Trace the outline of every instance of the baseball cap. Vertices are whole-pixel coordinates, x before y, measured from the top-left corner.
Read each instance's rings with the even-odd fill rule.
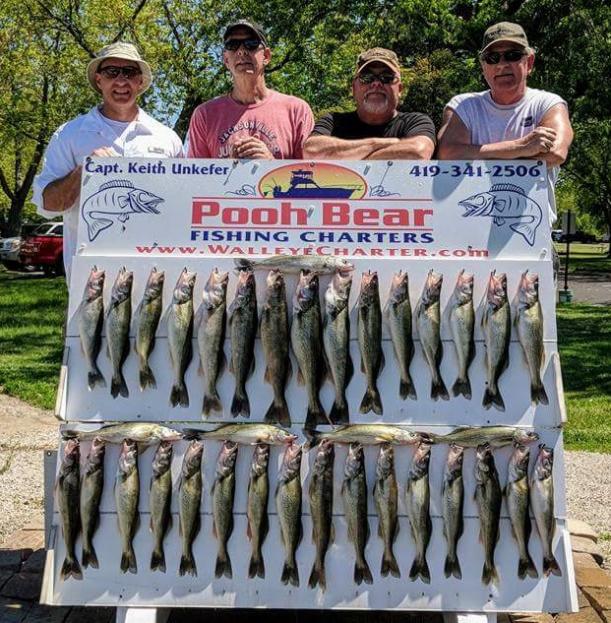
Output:
[[[133,61],[138,64],[142,73],[142,84],[137,94],[141,94],[149,88],[152,82],[152,76],[151,69],[148,63],[143,60],[137,49],[133,44],[121,41],[119,41],[106,46],[98,51],[94,59],[90,61],[87,67],[87,76],[90,84],[96,92],[101,93],[95,81],[95,74],[97,73],[99,66],[105,59],[114,58]]]
[[[361,72],[366,66],[374,62],[382,63],[398,74],[400,74],[401,70],[399,60],[395,52],[381,47],[375,47],[363,52],[358,56],[357,63],[357,74]]]
[[[479,52],[484,52],[487,48],[496,43],[501,42],[509,42],[517,44],[525,48],[529,47],[528,39],[523,28],[518,24],[507,22],[500,22],[489,27],[485,32],[483,38],[482,48]]]
[[[249,29],[267,46],[268,44],[267,37],[263,28],[261,25],[248,19],[240,19],[228,25],[225,30],[223,37],[223,41],[227,40],[233,30],[240,27]]]

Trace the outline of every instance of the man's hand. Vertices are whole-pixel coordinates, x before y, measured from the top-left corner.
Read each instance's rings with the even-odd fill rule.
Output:
[[[96,157],[119,157],[119,155],[112,147],[109,146],[97,148],[92,151],[91,156]]]
[[[263,141],[253,136],[236,141],[233,150],[235,158],[242,159],[274,159],[273,155]]]
[[[516,142],[520,149],[520,157],[527,158],[548,152],[553,148],[557,135],[556,129],[549,127],[540,126],[535,128],[532,132],[518,140],[517,138]]]

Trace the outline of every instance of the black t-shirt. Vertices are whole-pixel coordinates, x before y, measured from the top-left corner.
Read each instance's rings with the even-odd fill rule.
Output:
[[[333,136],[342,139],[352,140],[370,138],[407,138],[417,136],[427,136],[436,144],[436,135],[434,123],[427,115],[417,112],[400,112],[386,124],[378,125],[370,125],[365,123],[358,117],[357,112],[346,112],[329,113],[320,118],[315,125],[311,135]]]

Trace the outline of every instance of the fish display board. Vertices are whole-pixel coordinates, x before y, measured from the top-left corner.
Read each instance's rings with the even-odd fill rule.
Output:
[[[538,433],[541,442],[553,449],[554,513],[557,525],[552,547],[562,575],[542,575],[542,545],[534,524],[529,546],[539,577],[517,578],[518,552],[503,500],[496,560],[500,580],[496,586],[481,583],[484,550],[478,539],[479,521],[475,500],[475,449],[466,449],[463,470],[465,484],[464,533],[457,546],[463,579],[444,577],[445,542],[441,498],[448,445],[434,444],[429,462],[431,539],[427,554],[431,583],[408,578],[415,550],[407,515],[406,484],[414,446],[395,446],[395,467],[399,490],[399,531],[394,549],[402,577],[381,577],[382,548],[373,493],[378,449],[364,448],[370,535],[365,550],[374,583],[355,585],[351,572],[355,555],[348,534],[341,492],[347,446],[338,444],[335,458],[333,516],[335,539],[327,553],[327,589],[309,588],[308,579],[315,553],[308,490],[316,449],[304,453],[301,466],[303,539],[297,551],[300,586],[285,585],[280,581],[284,555],[274,495],[284,449],[272,448],[269,469],[269,533],[263,547],[266,578],[248,579],[247,494],[252,447],[240,445],[235,475],[234,530],[227,547],[233,562],[233,578],[215,578],[214,567],[218,544],[213,534],[213,485],[220,442],[204,441],[201,529],[193,544],[198,576],[179,576],[178,482],[187,440],[176,441],[172,463],[172,524],[165,540],[167,572],[150,571],[149,488],[156,445],[138,453],[140,526],[133,541],[139,572],[122,574],[119,568],[121,551],[113,486],[121,446],[109,444],[104,462],[105,480],[95,541],[100,567],[84,569],[82,580],[60,577],[66,551],[57,504],[42,596],[46,603],[84,605],[433,610],[483,612],[575,611],[577,602],[566,517],[562,425],[566,419],[557,344],[546,165],[537,161],[430,161],[348,162],[181,160],[91,158],[84,163],[77,251],[72,267],[64,362],[57,407],[64,433],[124,422],[158,422],[177,428],[211,429],[226,423],[262,422],[275,395],[266,375],[266,355],[259,330],[254,343],[254,369],[245,386],[250,401],[250,418],[231,415],[237,377],[225,367],[216,382],[222,410],[202,415],[205,389],[197,334],[210,273],[228,273],[226,304],[230,309],[239,284],[238,268],[253,262],[258,317],[266,300],[268,267],[278,254],[286,257],[285,282],[289,321],[296,322],[292,299],[299,285],[299,268],[310,263],[320,272],[318,297],[324,319],[326,292],[334,278],[333,268],[349,262],[354,270],[348,304],[350,330],[348,347],[355,370],[345,392],[350,424],[393,424],[440,436],[458,427],[506,425]],[[369,382],[361,366],[359,303],[362,275],[377,272],[382,319],[380,345],[385,362],[376,377],[383,413],[359,412]],[[497,379],[505,410],[484,403],[490,379],[486,364],[486,328],[483,324],[492,272],[505,276],[511,326],[507,348],[508,364]],[[520,287],[525,273],[537,275],[541,308],[543,363],[539,372],[547,400],[531,400],[531,375],[514,321],[518,313]],[[194,273],[192,355],[183,376],[189,405],[169,404],[175,379],[170,352],[173,348],[172,307],[176,285],[184,274]],[[388,321],[389,298],[397,272],[408,273],[414,351],[410,369],[415,397],[400,397],[401,374]],[[453,394],[460,363],[453,339],[451,317],[455,287],[462,270],[473,275],[474,353],[468,371],[472,397]],[[165,272],[155,344],[148,361],[156,386],[139,389],[141,364],[134,347],[138,339],[140,306],[152,270]],[[439,298],[440,373],[449,398],[431,398],[432,369],[426,359],[427,338],[418,320],[430,275],[444,275]],[[93,268],[106,273],[99,292],[102,311],[96,364],[105,383],[91,383],[91,355],[83,345],[83,302]],[[123,268],[132,273],[131,304],[119,354],[126,395],[110,393],[118,363],[112,359],[112,315],[119,309],[112,285]],[[308,396],[298,379],[296,356],[290,351],[292,372],[285,393],[293,433],[304,443]],[[501,486],[506,485],[511,447],[493,449]],[[327,379],[320,385],[320,406],[329,415],[337,393]],[[227,326],[223,343],[225,358],[231,359],[231,332]],[[91,443],[81,442],[81,468]],[[58,472],[67,442],[60,441]],[[529,476],[538,453],[532,444]],[[329,432],[332,426],[322,423],[316,429]]]

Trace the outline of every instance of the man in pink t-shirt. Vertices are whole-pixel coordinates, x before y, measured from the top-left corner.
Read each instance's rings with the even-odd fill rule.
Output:
[[[224,32],[223,62],[232,75],[233,87],[229,95],[221,96],[204,103],[195,110],[190,122],[188,137],[188,158],[299,159],[303,157],[302,146],[312,130],[314,123],[313,114],[308,104],[299,98],[274,91],[266,86],[264,72],[271,59],[271,53],[264,30],[257,24],[248,20],[239,20],[229,25]]]

